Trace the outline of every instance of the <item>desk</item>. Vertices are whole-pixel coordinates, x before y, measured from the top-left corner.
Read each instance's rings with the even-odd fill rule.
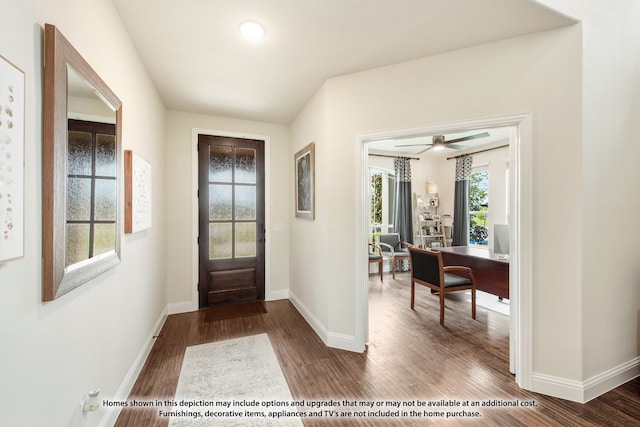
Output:
[[[472,268],[476,279],[476,289],[496,295],[499,297],[509,299],[509,260],[498,259],[498,255],[487,249],[472,247],[456,246],[454,247],[443,247],[434,249],[442,252],[443,260],[445,266],[454,265],[466,266]]]

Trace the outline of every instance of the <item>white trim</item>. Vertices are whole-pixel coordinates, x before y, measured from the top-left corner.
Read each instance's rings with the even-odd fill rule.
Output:
[[[154,326],[149,337],[145,342],[139,353],[125,377],[115,395],[111,398],[106,396],[103,398],[113,401],[126,401],[148,357],[155,342],[155,338],[159,335],[162,328],[167,318],[167,307],[161,313]],[[104,408],[104,414],[100,420],[99,427],[113,426],[117,420],[122,408],[118,406]]]
[[[640,356],[636,358],[595,376],[585,381],[577,381],[536,373],[532,374],[533,382],[533,391],[580,403],[585,403],[631,380],[640,375]]]
[[[271,175],[269,166],[271,157],[271,137],[268,135],[201,128],[192,128],[192,235],[192,274],[191,278],[192,288],[192,301],[191,303],[192,311],[198,310],[199,306],[198,295],[198,247],[197,240],[199,231],[198,228],[198,200],[197,196],[198,186],[198,154],[197,150],[199,134],[237,138],[260,140],[264,141],[265,163],[264,169],[265,175],[264,192],[265,190],[265,227],[266,231],[265,256],[265,296],[270,293],[270,272],[271,244],[270,227],[271,217],[269,208],[270,204]]]
[[[576,402],[582,402],[583,384],[579,381],[571,380],[542,374],[532,374],[532,378],[533,388],[536,392]]]
[[[328,341],[328,333],[326,329],[323,325],[294,293],[290,291],[289,294],[289,299],[296,309],[303,317],[316,333],[325,344],[326,346]]]
[[[185,313],[194,311],[192,301],[185,301],[177,303],[172,303],[168,304],[168,313],[169,315],[176,314]]]
[[[369,215],[364,215],[368,210],[369,204],[368,189],[370,180],[368,168],[368,144],[364,143],[364,140],[357,136],[355,145],[356,153],[356,204],[354,224],[362,224],[362,227],[355,227],[355,238],[354,245],[356,260],[365,260],[368,249],[369,234],[371,229]],[[368,296],[369,290],[368,286],[369,262],[360,262],[355,270],[355,340],[354,344],[356,351],[363,352],[369,340],[369,311]]]
[[[367,210],[367,181],[363,178],[367,162],[368,142],[394,137],[421,134],[451,133],[479,129],[503,127],[510,127],[509,157],[511,162],[510,173],[510,195],[511,229],[510,298],[512,310],[510,318],[510,369],[515,375],[517,384],[522,388],[531,389],[532,361],[532,263],[533,255],[532,232],[532,183],[533,179],[532,156],[532,113],[524,113],[505,116],[438,124],[357,135],[355,147],[360,154],[356,156],[356,196],[355,223],[362,226],[356,228],[355,254],[357,259],[365,260],[366,238],[369,222],[363,219]],[[355,305],[356,315],[356,327],[355,344],[357,348],[363,347],[368,337],[368,277],[366,273],[367,263],[363,262],[361,268],[356,269],[356,297]]]
[[[356,344],[356,337],[349,335],[334,333],[328,331],[323,325],[301,301],[295,294],[291,293],[290,292],[289,299],[296,309],[299,312],[320,338],[326,346],[343,350],[355,352],[363,352],[359,350]]]
[[[289,290],[287,289],[281,289],[283,290],[270,291],[266,291],[265,294],[265,300],[268,301],[273,301],[287,299],[289,298]]]
[[[587,402],[639,376],[640,376],[640,356],[630,361],[608,370],[585,381],[584,386],[583,402]]]
[[[533,358],[533,229],[533,181],[532,114],[514,116],[512,122],[515,126],[510,133],[509,155],[510,163],[509,197],[510,251],[510,305],[512,312],[510,323],[510,368],[515,375],[516,382],[520,387],[531,390],[532,386]]]
[[[327,337],[327,345],[330,347],[353,352],[362,352],[356,344],[355,336],[335,333],[329,333]]]

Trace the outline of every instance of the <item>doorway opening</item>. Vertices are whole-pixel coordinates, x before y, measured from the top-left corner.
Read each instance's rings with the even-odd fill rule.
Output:
[[[357,167],[358,200],[362,201],[357,211],[362,226],[357,233],[359,259],[365,260],[367,247],[359,242],[367,243],[371,233],[369,217],[369,151],[376,141],[414,138],[418,136],[450,134],[485,129],[504,129],[508,137],[509,165],[507,175],[510,254],[509,282],[510,304],[510,371],[515,374],[516,383],[522,388],[531,388],[532,360],[532,296],[531,281],[532,247],[531,230],[532,220],[531,207],[532,167],[531,114],[517,115],[467,121],[361,135],[356,138],[360,154]],[[356,339],[363,349],[369,340],[368,295],[368,262],[364,261],[358,272],[359,285],[356,291],[356,297],[358,314]]]

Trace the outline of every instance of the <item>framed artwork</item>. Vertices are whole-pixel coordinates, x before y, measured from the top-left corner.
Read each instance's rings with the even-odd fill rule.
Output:
[[[151,180],[151,165],[142,158],[134,153],[130,150],[125,150],[125,233],[135,233],[150,228],[152,224],[152,206],[151,199],[152,195]]]
[[[294,160],[295,164],[295,216],[300,218],[315,219],[315,144],[312,142],[306,146],[295,154]]]
[[[25,115],[25,76],[23,71],[0,55],[0,263],[24,257],[24,143]]]

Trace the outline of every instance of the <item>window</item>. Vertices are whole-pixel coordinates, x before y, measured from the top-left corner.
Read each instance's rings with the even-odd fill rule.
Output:
[[[470,220],[469,229],[469,244],[488,247],[488,243],[489,232],[488,228],[489,206],[489,172],[487,166],[473,168],[470,178],[469,199],[469,216]]]
[[[375,235],[379,233],[385,233],[393,229],[394,211],[395,185],[395,174],[386,170],[370,168],[370,184],[371,204],[370,222],[372,229],[372,241],[375,241]]]

